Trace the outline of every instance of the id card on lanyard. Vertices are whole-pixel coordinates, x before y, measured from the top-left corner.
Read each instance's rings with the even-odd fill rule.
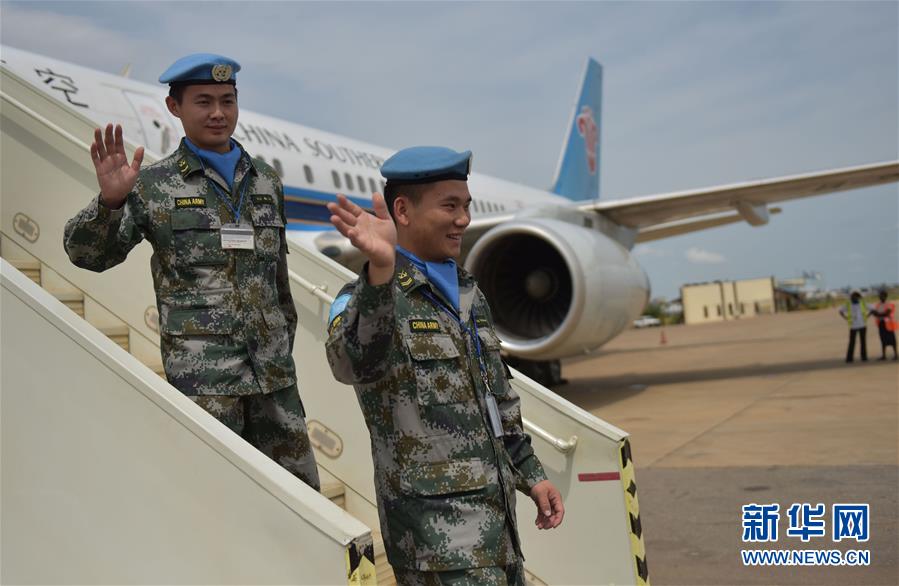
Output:
[[[235,219],[234,223],[223,224],[220,230],[221,244],[223,250],[255,250],[254,230],[253,226],[240,224],[241,209],[249,182],[249,171],[244,177],[240,189],[240,197],[236,209],[232,204],[229,198],[224,195],[217,183],[207,176],[205,177],[221,201],[229,208]],[[201,157],[200,162],[205,175],[206,169]]]
[[[494,437],[499,438],[504,436],[502,421],[497,401],[490,384],[477,330],[476,316],[472,307],[472,321],[474,330],[467,327],[457,315],[427,291],[422,291],[423,295],[433,304],[447,313],[458,323],[463,332],[471,338],[476,348],[478,364],[485,390],[485,398],[490,426]]]
[[[254,250],[254,228],[248,225],[230,224],[223,224],[220,231],[221,237],[221,245],[224,250],[235,249]]]

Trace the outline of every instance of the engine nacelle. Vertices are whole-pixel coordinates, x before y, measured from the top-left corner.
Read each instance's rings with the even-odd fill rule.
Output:
[[[556,219],[528,218],[504,223],[490,230],[476,242],[466,259],[465,267],[477,277],[479,286],[488,299],[498,332],[503,340],[503,348],[512,355],[535,360],[553,360],[593,350],[621,332],[641,313],[648,300],[650,288],[646,274],[626,248],[600,232]]]

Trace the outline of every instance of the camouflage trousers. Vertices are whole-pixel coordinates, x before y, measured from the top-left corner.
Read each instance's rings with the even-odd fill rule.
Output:
[[[505,566],[497,566],[444,571],[422,571],[410,569],[393,568],[398,585],[403,586],[525,586],[525,576],[522,562],[519,560],[516,564]]]
[[[313,451],[308,436],[303,408],[296,385],[291,386],[271,393],[235,396],[223,395],[212,395],[190,396],[193,401],[263,453],[311,487],[320,490],[320,482]]]

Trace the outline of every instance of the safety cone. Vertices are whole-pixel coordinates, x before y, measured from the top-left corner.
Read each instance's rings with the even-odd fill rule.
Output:
[[[660,340],[659,345],[663,345],[667,344],[667,340],[666,335],[664,329],[660,329]]]

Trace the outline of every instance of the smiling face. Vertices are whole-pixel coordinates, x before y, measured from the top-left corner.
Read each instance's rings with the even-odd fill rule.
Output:
[[[403,195],[401,190],[394,203],[394,216],[396,220],[398,243],[424,261],[442,262],[450,258],[457,259],[461,253],[462,236],[471,219],[469,208],[472,199],[469,191],[467,182],[459,180],[446,180],[415,187],[419,192],[418,197],[412,198]]]
[[[171,97],[166,97],[166,103],[170,112],[181,120],[185,134],[194,144],[202,149],[223,153],[231,151],[230,138],[236,127],[238,116],[237,94],[235,86],[228,84],[202,84],[185,86],[180,102]]]

